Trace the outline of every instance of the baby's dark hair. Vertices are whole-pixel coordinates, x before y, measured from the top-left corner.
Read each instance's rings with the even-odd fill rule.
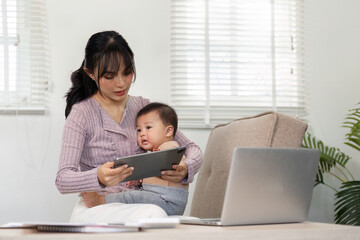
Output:
[[[177,130],[178,124],[178,118],[176,113],[174,109],[168,105],[162,103],[156,102],[154,102],[149,104],[144,107],[137,113],[136,120],[137,121],[139,117],[140,117],[151,112],[156,111],[158,114],[164,125],[172,125],[174,129],[173,136],[175,136]]]

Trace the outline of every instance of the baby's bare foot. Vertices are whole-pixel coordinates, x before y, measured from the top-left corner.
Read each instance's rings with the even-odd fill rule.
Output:
[[[103,204],[105,204],[105,197],[103,195],[99,195],[95,192],[82,192],[81,194],[84,200],[86,207],[90,208],[93,207]]]

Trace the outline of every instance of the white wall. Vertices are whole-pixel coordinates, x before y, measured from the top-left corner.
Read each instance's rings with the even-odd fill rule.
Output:
[[[356,178],[360,180],[360,153],[354,151],[343,144],[346,129],[341,126],[344,120],[345,115],[350,108],[354,107],[356,103],[360,102],[360,8],[360,1],[356,0],[306,0],[309,17],[307,20],[307,64],[308,70],[307,79],[309,84],[310,102],[310,114],[309,119],[310,129],[316,136],[320,138],[328,145],[341,148],[345,152],[354,158],[349,163],[349,168]],[[315,188],[314,195],[310,212],[310,219],[321,221],[332,221],[333,217],[334,191],[324,186],[319,186]],[[331,183],[336,185],[338,182],[330,178]]]
[[[51,76],[52,86],[50,96],[50,113],[45,116],[10,116],[0,115],[0,142],[2,157],[2,166],[0,170],[0,191],[3,195],[0,199],[0,224],[12,221],[68,221],[77,194],[62,195],[58,192],[54,184],[59,157],[64,116],[65,101],[63,97],[70,86],[69,74],[80,66],[86,42],[91,34],[98,31],[113,29],[118,31],[127,39],[135,54],[138,75],[136,82],[132,88],[131,94],[145,96],[154,101],[168,101],[169,57],[169,0],[163,0],[106,0],[102,1],[92,0],[82,0],[72,1],[68,0],[56,1],[47,0],[51,61]],[[344,130],[340,127],[347,109],[359,102],[360,76],[360,13],[360,0],[306,0],[309,17],[307,21],[307,60],[310,101],[310,110],[309,121],[312,131],[330,145],[342,147]],[[318,186],[315,190],[309,219],[328,222],[332,220],[332,192]],[[183,130],[185,134],[204,150],[210,130]],[[352,153],[354,160],[354,174],[359,178],[359,153]]]

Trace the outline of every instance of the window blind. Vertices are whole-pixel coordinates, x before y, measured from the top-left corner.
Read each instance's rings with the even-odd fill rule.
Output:
[[[209,127],[241,117],[256,114],[269,110],[273,110],[298,117],[304,116],[306,112],[306,91],[304,79],[304,0],[171,0],[171,37],[170,41],[171,57],[171,68],[170,99],[179,116],[180,127]]]
[[[46,22],[44,0],[0,0],[0,78],[0,111],[3,113],[22,112],[44,112],[46,105],[46,99],[49,77],[49,61],[47,35],[47,26]]]

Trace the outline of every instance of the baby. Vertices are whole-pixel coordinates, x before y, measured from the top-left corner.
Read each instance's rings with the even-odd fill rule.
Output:
[[[139,190],[129,191],[125,191],[118,193],[101,196],[94,192],[90,193],[82,193],[85,203],[87,207],[92,207],[100,204],[117,202],[126,203],[149,203],[158,205],[166,211],[168,215],[182,215],[186,206],[188,195],[188,184],[177,183],[165,180],[160,177],[150,177],[142,180],[142,185]],[[177,125],[178,119],[175,111],[168,105],[154,102],[147,105],[139,111],[136,118],[137,132],[137,142],[140,148],[146,151],[161,150],[172,148],[179,147],[178,143],[173,139],[177,130]],[[182,159],[181,164],[185,164]]]

